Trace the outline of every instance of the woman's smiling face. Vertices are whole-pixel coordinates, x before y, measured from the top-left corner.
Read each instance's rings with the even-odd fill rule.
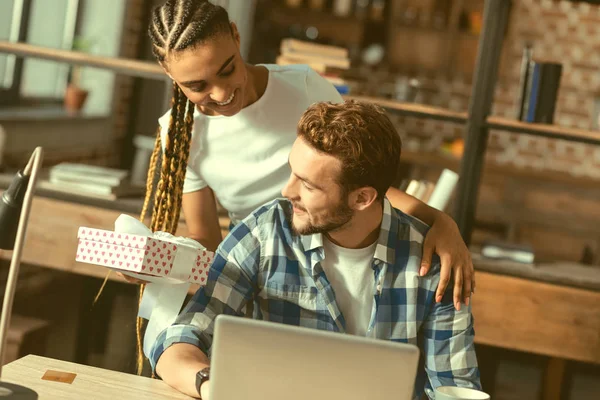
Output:
[[[246,105],[248,74],[245,64],[240,55],[240,39],[236,26],[232,23],[232,33],[222,33],[184,51],[170,54],[163,66],[171,78],[177,83],[188,99],[194,103],[200,111],[208,115],[234,116]]]

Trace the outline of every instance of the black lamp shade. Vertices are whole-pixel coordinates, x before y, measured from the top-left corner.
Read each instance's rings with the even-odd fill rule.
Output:
[[[13,250],[25,193],[26,192],[29,179],[29,175],[24,175],[23,171],[19,171],[13,179],[8,189],[3,192],[0,203],[0,249]]]

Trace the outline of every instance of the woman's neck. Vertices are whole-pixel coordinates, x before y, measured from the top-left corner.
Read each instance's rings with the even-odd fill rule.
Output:
[[[267,86],[268,80],[268,71],[265,67],[246,64],[248,75],[248,80],[246,88],[245,102],[243,107],[245,108],[259,100],[265,92]]]
[[[249,64],[245,64],[245,68],[247,69],[247,81],[246,86],[244,89],[244,104],[242,108],[245,108],[259,100],[263,95],[265,93],[269,77],[269,72],[267,68],[260,66],[256,66]],[[212,116],[219,115],[214,112],[197,106],[196,109],[205,115]]]

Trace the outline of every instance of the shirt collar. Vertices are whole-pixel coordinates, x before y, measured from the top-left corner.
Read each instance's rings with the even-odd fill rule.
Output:
[[[392,207],[388,199],[384,198],[382,222],[381,221],[378,243],[375,250],[374,258],[388,264],[395,264],[395,250],[394,239],[398,235],[394,234],[398,229],[398,217],[395,211]]]
[[[301,235],[301,239],[303,247],[306,251],[311,251],[323,247],[323,236],[320,232],[315,234],[307,235]]]
[[[387,198],[384,198],[383,205],[383,214],[378,241],[375,251],[374,258],[388,264],[393,264],[395,261],[395,247],[393,244],[393,239],[395,236],[390,233],[397,231],[398,223],[398,218]],[[315,234],[307,235],[301,235],[301,239],[302,245],[305,251],[309,252],[323,247],[323,236],[320,232]]]

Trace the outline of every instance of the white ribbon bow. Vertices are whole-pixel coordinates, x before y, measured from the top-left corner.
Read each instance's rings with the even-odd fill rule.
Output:
[[[187,280],[195,263],[198,250],[205,250],[204,246],[192,239],[183,237],[176,237],[166,232],[158,231],[154,233],[140,221],[128,215],[121,214],[115,222],[115,232],[140,235],[172,243],[177,244],[177,251],[173,261],[173,265],[168,277],[161,277],[135,273],[130,271],[121,271],[126,275],[149,282],[144,291],[138,314],[139,317],[149,320],[145,333],[143,347],[145,356],[150,357],[150,352],[159,334],[165,329],[174,323],[180,311],[190,286]]]

